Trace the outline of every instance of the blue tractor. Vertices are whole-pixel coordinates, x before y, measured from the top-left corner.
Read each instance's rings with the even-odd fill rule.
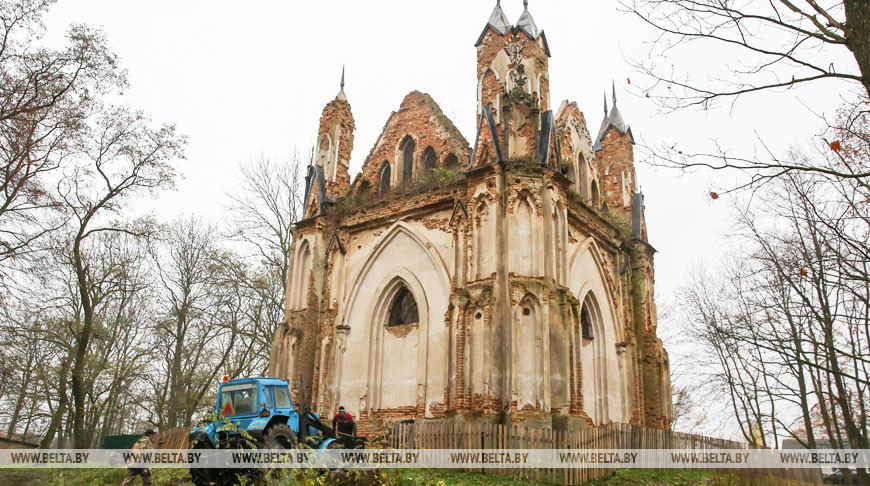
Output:
[[[300,443],[315,449],[359,447],[363,440],[355,438],[344,438],[337,441],[335,431],[321,423],[318,416],[303,406],[301,411],[296,409],[291,398],[287,381],[268,377],[254,377],[229,381],[227,377],[219,388],[215,411],[218,416],[226,417],[235,426],[228,427],[227,422],[218,420],[205,422],[192,429],[189,438],[191,448],[198,449],[256,447],[262,449],[285,449],[294,448]],[[194,483],[198,486],[232,483],[235,475],[240,471],[223,471],[211,469],[193,468],[191,472]],[[245,431],[255,440],[253,445],[243,438],[240,429]]]

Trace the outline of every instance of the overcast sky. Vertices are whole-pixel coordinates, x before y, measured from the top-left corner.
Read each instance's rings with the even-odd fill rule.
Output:
[[[357,125],[351,164],[352,177],[358,171],[388,117],[410,90],[430,93],[469,141],[473,139],[476,107],[476,41],[493,8],[495,0],[248,1],[138,0],[59,0],[46,17],[47,43],[60,43],[70,23],[85,23],[102,27],[133,83],[125,97],[127,102],[150,113],[158,121],[174,123],[190,138],[178,191],[164,194],[153,206],[162,218],[192,212],[219,221],[238,164],[261,154],[276,158],[286,157],[296,148],[305,151],[315,140],[321,109],[337,94],[342,64],[348,69],[346,91]],[[629,14],[618,11],[615,0],[531,0],[529,8],[539,28],[545,29],[551,50],[550,71],[552,104],[555,109],[564,98],[577,102],[594,137],[603,117],[603,93],[615,79],[620,110],[637,138],[652,144],[665,142],[689,149],[707,146],[713,138],[737,150],[754,151],[756,133],[777,151],[820,131],[820,121],[810,112],[830,113],[838,106],[840,93],[831,86],[756,95],[716,110],[660,115],[649,100],[629,91],[627,79],[633,76],[629,61],[644,58],[655,34]],[[655,170],[638,161],[638,179],[644,193],[650,242],[659,252],[656,258],[657,293],[661,302],[671,300],[690,266],[699,262],[716,262],[731,224],[729,198],[710,201],[710,186],[728,184],[732,177],[723,173],[682,175],[674,171]],[[732,52],[715,49],[665,61],[678,67],[715,68],[735,59]],[[508,19],[515,24],[522,11],[522,0],[502,0]]]

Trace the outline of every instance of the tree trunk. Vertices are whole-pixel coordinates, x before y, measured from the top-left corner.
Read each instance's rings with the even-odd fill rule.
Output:
[[[71,381],[73,402],[72,413],[72,435],[74,448],[85,449],[89,447],[92,438],[86,437],[85,410],[86,393],[85,384],[86,359],[88,354],[89,342],[93,331],[94,321],[93,305],[89,289],[87,270],[81,254],[81,243],[85,225],[83,224],[73,247],[73,257],[76,273],[78,292],[81,299],[81,305],[84,316],[84,320],[81,330],[75,337],[76,346],[73,360]]]
[[[171,366],[169,371],[170,375],[169,406],[167,421],[170,427],[179,427],[179,417],[182,413],[181,406],[182,395],[186,392],[181,385],[182,371],[182,355],[184,352],[184,347],[185,334],[184,330],[187,326],[187,319],[188,313],[186,307],[187,296],[184,297],[185,302],[177,313],[175,339]]]
[[[61,425],[63,418],[66,413],[67,403],[67,393],[66,384],[70,361],[67,357],[62,363],[59,381],[58,396],[58,406],[51,418],[51,421],[45,436],[40,443],[40,448],[43,449],[49,448],[55,436]]]
[[[25,397],[29,389],[29,384],[32,371],[32,353],[28,353],[28,358],[24,368],[24,371],[18,396],[7,431],[7,437],[12,438],[18,421]]]
[[[862,75],[862,82],[868,95],[870,95],[870,3],[866,0],[844,0],[844,4],[846,15],[845,33],[846,35],[846,45],[854,55]]]

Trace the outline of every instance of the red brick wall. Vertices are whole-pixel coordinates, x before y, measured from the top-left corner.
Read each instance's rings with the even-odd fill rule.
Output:
[[[381,171],[384,161],[391,162],[393,178],[396,181],[402,171],[398,166],[402,161],[398,148],[405,136],[409,135],[414,139],[415,145],[414,159],[415,165],[415,176],[422,175],[423,162],[422,156],[426,148],[430,146],[434,149],[437,157],[437,167],[443,167],[446,157],[450,154],[456,155],[463,170],[467,164],[471,150],[467,142],[449,120],[443,114],[438,106],[428,94],[415,91],[406,96],[397,112],[393,113],[383,131],[376,146],[371,151],[362,168],[361,179],[368,182],[373,190],[377,193]]]
[[[348,165],[353,147],[355,123],[351,111],[350,104],[345,100],[337,98],[326,104],[321,116],[318,137],[334,136],[336,126],[341,125],[338,155],[335,180],[326,180],[326,192],[328,196],[343,196],[347,191],[350,184]]]

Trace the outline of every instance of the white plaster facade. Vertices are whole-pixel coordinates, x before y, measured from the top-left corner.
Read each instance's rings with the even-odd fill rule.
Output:
[[[549,110],[548,46],[526,11],[524,27],[488,23],[478,43],[478,128],[473,149],[427,94],[412,92],[390,117],[357,178],[344,194],[330,194],[327,182],[345,178],[346,164],[335,164],[353,134],[336,128],[353,123],[346,98],[328,104],[321,122],[317,164],[309,169],[306,217],[296,225],[286,297],[287,317],[275,335],[271,373],[291,380],[296,394],[309,398],[315,409],[327,415],[342,404],[365,425],[384,420],[482,417],[487,420],[542,421],[552,425],[579,427],[616,421],[667,427],[671,419],[667,355],[655,335],[652,246],[619,226],[620,220],[599,202],[600,169],[584,117],[574,103],[563,102],[556,114]],[[512,72],[526,75],[524,86],[511,86]],[[630,201],[619,209],[642,222]],[[432,170],[448,181],[426,186]],[[435,170],[422,161],[435,153]],[[460,161],[458,167],[445,165],[450,156]],[[626,192],[633,180],[614,188]]]

